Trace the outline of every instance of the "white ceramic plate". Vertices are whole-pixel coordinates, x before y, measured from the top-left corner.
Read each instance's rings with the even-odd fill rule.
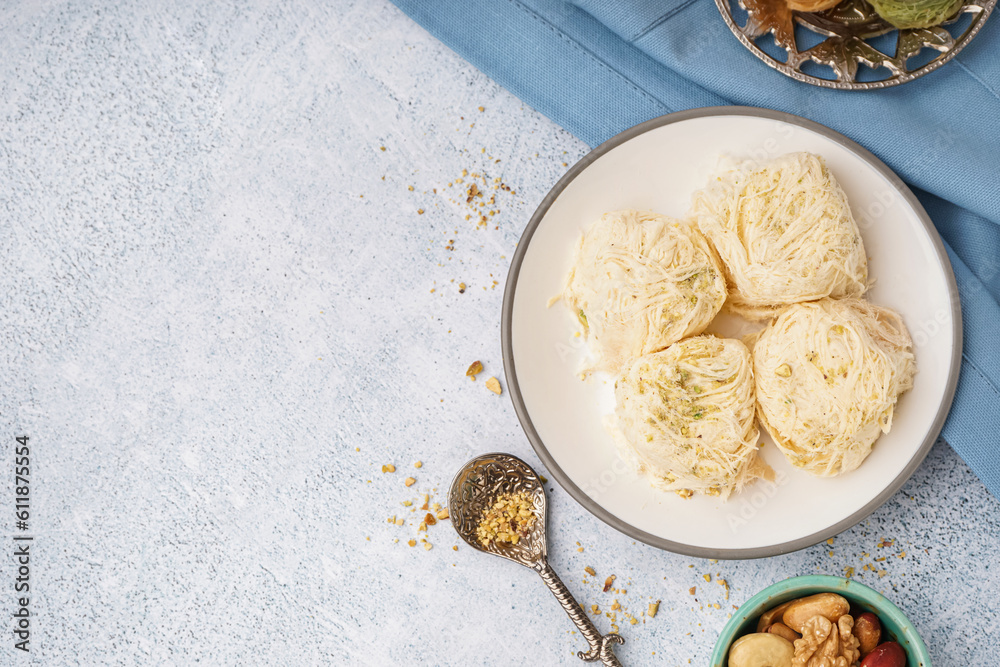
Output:
[[[621,133],[587,155],[556,184],[528,224],[512,262],[504,298],[502,331],[505,373],[516,412],[538,456],[561,485],[595,515],[629,536],[671,551],[709,558],[749,558],[775,555],[810,546],[847,529],[875,510],[909,478],[935,441],[949,409],[957,381],[961,351],[961,318],[954,276],[937,232],[913,194],[881,161],[855,143],[825,127],[791,115],[760,109],[725,107],[686,111],[658,118]],[[760,482],[727,500],[698,496],[688,500],[655,489],[620,460],[601,420],[614,409],[612,378],[579,379],[575,370],[586,351],[574,332],[579,328],[564,305],[545,306],[560,291],[580,232],[604,212],[624,208],[648,209],[674,217],[686,216],[692,192],[704,186],[722,156],[759,158],[807,150],[823,156],[846,192],[862,232],[875,285],[868,298],[901,313],[914,339],[918,371],[914,386],[898,403],[891,432],[878,440],[873,452],[857,471],[823,480],[791,467],[766,435],[762,455],[778,474],[776,484]],[[721,334],[741,333],[738,319],[712,325]]]

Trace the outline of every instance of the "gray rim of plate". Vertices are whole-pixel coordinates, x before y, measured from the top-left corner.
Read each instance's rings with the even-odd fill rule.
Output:
[[[922,462],[937,439],[952,404],[958,381],[962,351],[962,320],[956,280],[939,234],[922,206],[908,187],[889,167],[862,146],[826,126],[791,114],[762,108],[732,106],[728,107],[708,107],[670,113],[639,124],[616,135],[593,149],[569,169],[542,200],[523,232],[512,260],[506,284],[502,307],[501,338],[505,376],[516,414],[537,456],[562,487],[587,510],[619,532],[658,548],[693,557],[723,559],[747,559],[777,556],[815,545],[852,527],[871,514],[902,487]],[[945,270],[952,309],[953,333],[955,343],[945,394],[931,427],[920,448],[900,474],[872,501],[842,521],[808,536],[779,544],[756,548],[722,549],[698,547],[666,539],[644,531],[618,518],[584,493],[568,476],[553,458],[535,429],[520,392],[512,347],[512,310],[521,265],[534,232],[555,200],[576,177],[599,158],[618,146],[651,130],[667,125],[692,119],[718,116],[749,116],[781,121],[810,130],[842,145],[882,174],[916,213],[930,239]]]

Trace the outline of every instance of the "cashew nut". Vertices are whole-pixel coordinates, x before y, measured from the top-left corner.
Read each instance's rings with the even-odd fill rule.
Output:
[[[779,622],[775,622],[768,627],[766,631],[772,634],[775,634],[786,639],[791,642],[801,638],[801,635],[790,628],[783,623]]]
[[[729,650],[728,667],[791,667],[794,653],[794,647],[792,643],[776,634],[764,633],[754,633],[743,636],[734,643]]]
[[[794,601],[783,613],[782,618],[784,624],[801,634],[805,623],[816,616],[822,616],[835,624],[839,618],[849,612],[850,606],[847,600],[841,596],[834,593],[821,593]]]

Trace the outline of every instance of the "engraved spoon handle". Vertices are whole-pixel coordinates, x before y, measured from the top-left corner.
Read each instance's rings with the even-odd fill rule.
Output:
[[[617,634],[610,634],[602,636],[585,612],[576,601],[569,590],[544,558],[537,562],[534,568],[565,610],[567,614],[587,641],[590,647],[587,652],[581,651],[577,653],[578,657],[586,662],[593,662],[599,660],[607,667],[622,667],[622,664],[613,653],[613,644],[624,644],[624,639]]]

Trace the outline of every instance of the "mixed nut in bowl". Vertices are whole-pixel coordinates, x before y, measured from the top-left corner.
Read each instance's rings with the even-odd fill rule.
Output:
[[[771,585],[747,601],[729,621],[719,636],[712,655],[711,667],[888,667],[932,667],[927,650],[913,625],[895,605],[882,595],[862,584],[840,577],[815,575],[791,578]]]

